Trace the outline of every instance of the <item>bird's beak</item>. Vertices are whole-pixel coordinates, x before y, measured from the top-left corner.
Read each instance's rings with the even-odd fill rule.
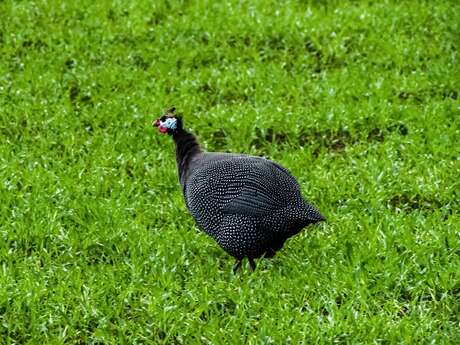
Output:
[[[154,120],[152,121],[152,125],[155,127],[159,127],[160,126],[160,122],[159,119]]]

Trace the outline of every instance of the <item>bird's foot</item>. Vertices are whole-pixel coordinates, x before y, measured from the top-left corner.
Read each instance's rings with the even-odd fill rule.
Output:
[[[254,260],[255,259],[249,258],[249,264],[252,272],[254,272],[256,268],[256,264]]]
[[[236,273],[241,266],[242,264],[242,260],[238,260],[237,258],[235,265],[233,267],[233,273],[236,274]]]
[[[242,266],[242,264],[243,260],[241,260],[237,259],[234,266],[233,267],[233,273],[236,274],[236,273]],[[253,272],[255,271],[256,267],[256,263],[255,263],[254,259],[250,258],[248,259],[249,261],[250,271]]]

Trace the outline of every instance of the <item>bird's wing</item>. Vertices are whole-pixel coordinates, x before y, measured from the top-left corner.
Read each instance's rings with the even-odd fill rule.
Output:
[[[233,199],[223,207],[223,212],[229,214],[243,214],[253,216],[262,216],[267,215],[284,206],[272,195],[268,195],[249,185],[246,185],[239,195]]]
[[[297,184],[291,175],[284,168],[282,169],[277,165],[269,161],[260,159],[253,161],[250,169],[246,170],[242,185],[237,194],[223,206],[223,212],[229,214],[242,214],[259,217],[268,215],[281,208],[286,206],[292,194],[292,192],[289,187],[293,180]]]

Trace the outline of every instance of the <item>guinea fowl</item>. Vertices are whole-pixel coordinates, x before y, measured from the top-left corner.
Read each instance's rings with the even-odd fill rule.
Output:
[[[243,259],[248,257],[251,269],[255,269],[254,258],[271,257],[280,249],[288,238],[296,234],[309,225],[326,219],[311,205],[302,198],[299,185],[290,172],[278,164],[263,158],[240,154],[203,152],[194,135],[184,130],[181,118],[175,114],[175,108],[171,108],[163,116],[152,123],[161,133],[170,135],[174,139],[176,147],[176,158],[180,183],[188,209],[196,221],[199,228],[215,239],[220,246],[237,260],[234,271],[240,267]]]

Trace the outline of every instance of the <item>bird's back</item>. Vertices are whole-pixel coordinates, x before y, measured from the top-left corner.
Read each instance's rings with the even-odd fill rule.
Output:
[[[276,164],[263,158],[244,155],[221,153],[202,153],[190,162],[189,172],[186,178],[184,188],[185,197],[189,207],[193,208],[198,207],[197,203],[203,204],[211,203],[225,213],[240,213],[252,216],[263,216],[287,205],[300,196],[300,190],[297,181],[287,170]]]

